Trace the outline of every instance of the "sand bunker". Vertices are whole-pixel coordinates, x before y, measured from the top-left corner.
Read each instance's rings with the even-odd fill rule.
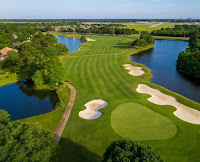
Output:
[[[85,39],[88,41],[96,41],[96,40],[88,38]]]
[[[104,108],[109,104],[106,101],[99,99],[95,100],[93,100],[89,102],[84,105],[87,108],[84,110],[79,112],[79,116],[82,118],[91,120],[94,119],[100,118],[102,115],[102,113],[97,110]]]
[[[122,66],[125,66],[125,69],[130,70],[129,74],[135,76],[140,76],[144,74],[144,70],[143,72],[142,67],[136,67],[130,64],[126,64]]]
[[[137,89],[137,92],[141,93],[145,93],[150,95],[153,97],[148,98],[148,102],[149,101],[156,104],[161,105],[170,105],[176,107],[177,109],[174,113],[174,115],[181,119],[181,120],[185,121],[189,123],[196,124],[200,124],[200,111],[194,109],[184,105],[176,101],[176,100],[174,97],[164,94],[158,90],[152,88],[144,84],[139,84]]]

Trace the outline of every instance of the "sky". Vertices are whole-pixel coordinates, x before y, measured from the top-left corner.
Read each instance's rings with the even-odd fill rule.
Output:
[[[0,18],[8,16],[8,18],[13,19],[24,19],[28,17],[26,16],[31,16],[32,19],[155,19],[153,18],[162,19],[166,19],[171,18],[175,19],[184,18],[200,18],[200,10],[199,8],[200,4],[200,0],[0,0]]]

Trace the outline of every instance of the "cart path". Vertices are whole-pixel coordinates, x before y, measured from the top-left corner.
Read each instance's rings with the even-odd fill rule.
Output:
[[[72,109],[75,101],[76,95],[76,89],[70,84],[66,82],[64,83],[70,88],[71,92],[71,94],[69,102],[64,114],[63,115],[63,116],[60,123],[55,132],[54,137],[54,142],[59,143],[60,140],[63,132],[68,120]]]

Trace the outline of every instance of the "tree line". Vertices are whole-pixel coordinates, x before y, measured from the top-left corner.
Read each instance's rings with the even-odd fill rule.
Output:
[[[155,36],[164,36],[179,37],[190,37],[194,34],[193,33],[200,31],[200,26],[194,25],[175,25],[175,27],[173,28],[163,28],[160,30],[156,30],[152,31],[151,35],[152,33]]]
[[[70,27],[66,29],[62,29],[61,32],[68,32],[73,33],[73,32],[81,34],[87,34],[91,33],[96,34],[101,34],[118,35],[124,35],[139,34],[139,31],[138,31],[134,29],[125,28],[119,27],[122,25],[111,24],[109,25],[99,25],[101,26],[95,25],[90,25],[92,26],[88,28],[84,28],[78,27],[77,26],[73,28]]]
[[[183,52],[180,53],[178,57],[177,64],[177,70],[182,73],[194,77],[192,78],[200,79],[200,40],[198,36],[198,34],[193,34],[190,39],[189,42],[189,48],[188,48]]]

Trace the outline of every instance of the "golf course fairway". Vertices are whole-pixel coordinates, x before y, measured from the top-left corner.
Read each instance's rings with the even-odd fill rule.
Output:
[[[149,126],[149,130],[140,137],[136,134],[129,139],[132,139],[138,137],[135,141],[139,141],[143,144],[153,146],[163,157],[166,162],[177,161],[185,162],[192,158],[198,160],[200,153],[199,149],[200,143],[200,125],[190,124],[176,117],[173,113],[177,108],[167,105],[162,106],[152,103],[147,100],[151,95],[138,93],[136,90],[139,84],[145,84],[175,98],[179,102],[196,110],[200,110],[200,105],[180,95],[155,84],[150,83],[149,80],[152,77],[150,69],[141,64],[134,63],[129,60],[130,55],[152,48],[152,46],[139,49],[131,48],[131,44],[135,38],[122,36],[106,36],[84,35],[87,38],[97,40],[92,42],[87,42],[83,45],[75,53],[69,54],[60,58],[63,64],[66,74],[66,79],[76,90],[77,94],[75,102],[68,121],[63,132],[62,137],[59,143],[60,150],[58,154],[58,161],[96,161],[101,161],[104,153],[111,142],[121,139],[128,139],[129,137],[116,132],[111,123],[112,113],[122,105],[138,103],[141,110],[138,115],[131,113],[136,109],[128,110],[132,112],[125,113],[125,110],[122,115],[127,115],[127,117],[132,123],[134,118],[142,122],[139,126],[145,127]],[[99,110],[102,114],[100,118],[93,120],[87,120],[80,117],[78,112],[85,110],[85,103],[95,99],[100,99],[109,103],[106,108]],[[59,109],[54,112],[38,117],[26,119],[26,123],[31,124],[36,122],[40,127],[55,132],[55,127],[49,126],[49,121],[53,121],[54,125],[59,125],[59,120],[54,121],[54,118],[61,119],[62,113],[56,114],[60,111]],[[142,76],[134,76],[130,75],[128,70],[125,69],[124,64],[130,64],[137,67],[141,67],[144,72]],[[63,34],[63,36],[80,38],[83,35],[69,34]],[[155,118],[158,118],[159,125],[154,128]],[[64,94],[71,94],[66,91]],[[126,126],[126,122],[124,124],[120,126]],[[133,128],[131,131],[138,128]],[[132,132],[125,132],[129,134]]]

